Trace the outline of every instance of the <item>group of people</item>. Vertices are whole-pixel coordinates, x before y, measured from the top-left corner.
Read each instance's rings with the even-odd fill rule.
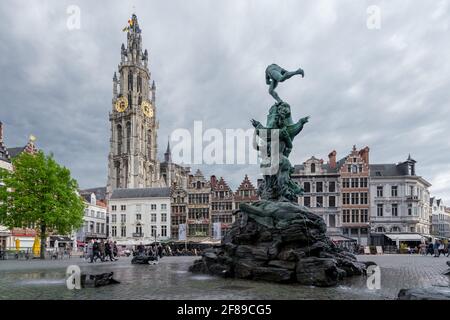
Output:
[[[164,256],[198,256],[202,254],[201,250],[195,248],[189,249],[183,247],[182,249],[178,248],[172,248],[172,246],[167,244],[154,244],[146,246],[141,243],[133,250],[133,255],[144,255],[156,257],[161,258]]]
[[[417,252],[425,256],[429,254],[432,256],[436,257],[440,257],[441,254],[448,257],[450,256],[450,250],[449,252],[448,242],[446,242],[442,241],[438,239],[433,243],[434,242],[425,243],[421,243],[418,247],[418,248],[413,249],[412,247],[410,253],[414,253]]]
[[[107,241],[101,240],[93,239],[85,245],[85,259],[88,259],[91,264],[99,260],[102,262],[108,261],[118,261],[118,249],[116,241]]]

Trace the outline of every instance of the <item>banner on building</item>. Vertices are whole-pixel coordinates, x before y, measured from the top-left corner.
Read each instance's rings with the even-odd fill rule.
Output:
[[[182,241],[186,241],[187,240],[186,229],[186,224],[179,224],[178,235],[178,240]]]
[[[222,237],[221,227],[221,223],[219,222],[215,222],[213,225],[213,235],[215,240],[220,240]]]

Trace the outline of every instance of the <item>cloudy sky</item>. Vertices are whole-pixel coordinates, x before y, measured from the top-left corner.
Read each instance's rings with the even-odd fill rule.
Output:
[[[448,0],[384,1],[219,0],[89,1],[20,1],[1,0],[0,5],[0,119],[5,125],[7,147],[24,145],[30,132],[37,137],[38,146],[47,152],[53,152],[57,160],[69,168],[82,187],[94,187],[106,184],[109,131],[108,113],[111,109],[112,76],[120,60],[120,47],[127,37],[121,30],[132,12],[136,11],[143,34],[144,47],[149,50],[151,72],[157,86],[160,155],[164,151],[168,135],[177,128],[192,129],[194,120],[202,120],[205,128],[249,128],[251,117],[263,121],[273,100],[268,94],[264,79],[265,66],[274,62],[288,69],[305,68],[306,78],[294,78],[280,85],[278,92],[291,106],[294,119],[310,115],[310,122],[296,140],[291,160],[296,165],[313,155],[324,160],[333,148],[341,158],[355,145],[359,147],[369,146],[371,163],[395,163],[405,160],[409,154],[418,161],[417,172],[433,184],[432,194],[444,198],[450,206],[450,141],[449,137],[450,55],[449,27],[450,21],[450,4]],[[256,166],[199,166],[206,173],[225,177],[235,188],[247,172],[255,181],[258,170]],[[80,29],[70,30],[67,26],[69,5],[77,5],[80,10]],[[374,4],[380,9],[379,30],[372,10],[367,9]]]

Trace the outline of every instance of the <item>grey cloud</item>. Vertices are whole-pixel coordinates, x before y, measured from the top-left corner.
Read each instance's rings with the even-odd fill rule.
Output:
[[[111,109],[112,77],[120,58],[120,45],[127,40],[121,30],[135,6],[143,33],[144,46],[149,49],[151,73],[157,84],[157,105],[160,124],[159,137],[160,154],[164,152],[168,135],[176,128],[192,128],[194,120],[203,120],[205,128],[249,128],[251,117],[263,121],[272,102],[264,82],[264,68],[273,61],[291,70],[300,66],[306,70],[306,79],[296,78],[280,85],[279,94],[291,104],[294,119],[311,114],[311,121],[297,139],[291,161],[299,164],[312,155],[323,158],[335,148],[340,156],[346,155],[353,145],[371,147],[371,162],[400,162],[410,154],[418,161],[418,172],[431,182],[440,183],[432,188],[450,204],[450,185],[445,185],[449,170],[450,146],[445,134],[448,121],[450,46],[447,40],[450,20],[448,1],[340,1],[275,1],[263,0],[181,1],[47,1],[33,2],[23,1],[2,1],[0,5],[0,65],[2,70],[0,119],[6,124],[6,141],[9,147],[24,144],[29,133],[36,134],[40,148],[54,152],[56,159],[70,168],[82,187],[105,185],[109,136],[108,113]],[[258,169],[253,167],[224,165],[220,166],[200,166],[206,174],[223,175],[235,188],[247,172],[256,180]],[[67,5],[77,4],[81,10],[81,30],[70,31],[66,29]],[[366,26],[366,8],[373,3],[381,8],[381,30],[368,30]]]

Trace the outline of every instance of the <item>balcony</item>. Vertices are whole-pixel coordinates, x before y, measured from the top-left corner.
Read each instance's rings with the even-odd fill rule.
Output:
[[[406,199],[406,201],[419,201],[419,197],[417,196],[407,196]]]
[[[140,238],[144,237],[144,234],[142,233],[132,233],[132,237],[135,238]]]

